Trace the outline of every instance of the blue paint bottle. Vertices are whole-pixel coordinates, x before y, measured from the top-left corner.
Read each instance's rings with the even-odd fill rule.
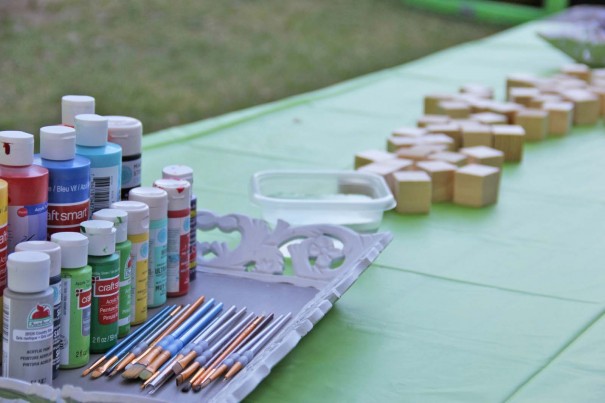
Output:
[[[111,204],[120,200],[122,150],[119,145],[108,142],[108,118],[93,114],[83,114],[75,116],[76,141],[76,154],[89,159],[91,163],[90,170],[91,175],[90,196],[90,214],[105,208],[110,208]]]
[[[79,232],[79,227],[81,222],[88,220],[90,203],[90,160],[86,158],[75,155],[76,139],[75,129],[65,126],[49,126],[40,128],[40,153],[35,156],[34,163],[48,169],[49,173],[48,204],[48,222],[47,229],[48,237],[57,232]]]

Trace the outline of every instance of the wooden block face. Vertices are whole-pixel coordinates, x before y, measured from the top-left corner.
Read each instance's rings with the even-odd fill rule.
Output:
[[[510,101],[524,106],[528,108],[532,99],[540,94],[540,90],[536,88],[530,88],[514,87],[510,89],[509,96]]]
[[[525,131],[521,126],[515,125],[497,125],[492,128],[493,132],[494,148],[503,152],[505,161],[521,162],[523,153],[523,145],[525,138]]]
[[[574,110],[573,123],[576,125],[592,125],[597,124],[600,113],[600,105],[598,97],[589,91],[581,89],[569,90],[562,92],[564,98],[574,103]]]
[[[524,109],[524,106],[516,103],[508,102],[492,102],[490,107],[490,111],[496,113],[507,116],[507,123],[511,124],[514,122],[515,116],[520,110]]]
[[[429,94],[424,97],[424,114],[427,115],[432,115],[430,114],[436,115],[440,114],[439,105],[440,102],[445,101],[454,100],[454,94],[434,93],[436,94]]]
[[[493,99],[493,88],[485,85],[474,83],[469,83],[460,87],[460,93],[465,94],[471,94],[481,98],[489,99]]]
[[[457,204],[473,207],[481,207],[497,203],[499,190],[500,173],[500,169],[495,167],[473,164],[471,164],[457,170],[454,177],[454,188],[453,201]]]
[[[396,154],[398,158],[409,159],[409,160],[418,161],[426,160],[429,155],[439,152],[446,151],[442,146],[436,145],[431,146],[418,146],[407,148],[402,148],[398,150]]]
[[[398,157],[394,154],[380,150],[367,150],[356,154],[355,157],[355,161],[354,165],[355,169],[357,169],[365,165],[375,162],[391,159],[395,159]]]
[[[438,105],[439,110],[440,114],[446,115],[454,119],[463,119],[469,117],[471,110],[470,106],[466,102],[460,101],[441,101]]]
[[[419,118],[417,122],[417,126],[420,128],[424,128],[430,125],[437,124],[443,124],[447,123],[451,120],[448,116],[432,114],[433,115],[425,115]]]
[[[493,143],[493,137],[491,128],[489,125],[479,124],[474,125],[464,126],[462,128],[462,147],[484,146],[491,147]]]
[[[402,127],[397,129],[396,129],[392,132],[392,136],[395,137],[406,137],[417,138],[425,135],[427,132],[425,129],[416,127]]]
[[[395,186],[395,190],[394,195],[397,201],[396,212],[407,214],[429,213],[431,205],[432,193],[431,178],[426,172],[420,171],[403,171],[398,172],[393,175]]]
[[[451,201],[453,197],[453,187],[454,173],[458,167],[452,164],[442,161],[424,161],[416,163],[416,167],[428,173],[431,178],[432,184],[432,202],[438,202]]]
[[[547,102],[556,102],[563,101],[563,99],[560,95],[550,94],[540,94],[532,99],[530,102],[529,107],[531,109],[542,109],[544,104]]]
[[[468,163],[468,157],[465,155],[457,152],[445,151],[446,152],[441,152],[433,154],[428,157],[429,160],[433,160],[442,161],[449,163],[458,167],[462,167]]]
[[[444,134],[451,138],[454,142],[454,151],[461,147],[462,141],[462,137],[460,129],[458,125],[451,123],[446,124],[435,124],[427,126],[427,130],[429,133],[440,134]]]
[[[511,88],[518,87],[535,87],[538,81],[537,77],[529,74],[521,73],[517,73],[515,74],[511,74],[507,76],[506,81],[506,94],[508,94]]]
[[[492,112],[480,112],[482,113],[471,114],[471,119],[475,120],[479,123],[489,125],[504,124],[508,124],[508,119],[506,115],[496,113]]]
[[[599,113],[600,117],[605,116],[605,86],[592,86],[588,89],[597,96],[599,100]]]
[[[469,164],[477,164],[491,166],[501,168],[504,162],[504,153],[501,151],[490,147],[482,146],[476,146],[472,147],[460,149],[460,153],[466,155],[469,159]]]
[[[414,146],[418,144],[418,139],[411,137],[391,137],[387,139],[387,152],[395,152],[399,149],[404,148],[408,148]]]
[[[451,137],[441,133],[436,133],[434,134],[428,134],[424,136],[417,139],[418,143],[417,146],[438,145],[445,146],[445,149],[450,151],[454,150],[455,145],[454,141]]]
[[[573,121],[573,113],[574,105],[570,102],[548,102],[543,105],[543,109],[549,113],[549,127],[548,131],[551,136],[565,136],[571,129]]]
[[[358,171],[365,172],[373,173],[382,176],[385,180],[389,186],[392,192],[394,188],[394,183],[393,174],[397,172],[403,170],[412,168],[412,163],[410,160],[402,159],[395,159],[393,160],[386,160],[365,165],[359,168]]]
[[[515,120],[515,124],[521,126],[525,131],[527,141],[540,141],[546,138],[548,130],[548,111],[527,109],[517,113]]]
[[[591,79],[591,70],[588,65],[576,63],[572,64],[566,65],[561,68],[561,72],[566,75],[568,75],[582,80],[588,83]]]

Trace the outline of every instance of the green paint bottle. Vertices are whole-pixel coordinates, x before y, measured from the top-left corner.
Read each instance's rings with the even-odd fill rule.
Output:
[[[60,368],[65,369],[83,367],[89,362],[92,287],[92,269],[87,264],[88,246],[89,242],[87,237],[81,234],[73,232],[59,232],[51,235],[51,241],[59,245],[61,249],[61,267],[62,289],[61,314],[61,335]]]
[[[131,301],[131,277],[133,260],[131,254],[132,243],[127,238],[128,212],[118,209],[103,209],[94,213],[92,218],[95,220],[103,220],[112,222],[116,230],[116,244],[115,248],[120,257],[119,302],[118,331],[118,338],[124,337],[129,333],[130,329]]]
[[[89,240],[88,251],[88,263],[92,269],[92,299],[91,322],[91,334],[90,353],[102,353],[108,350],[117,343],[118,335],[119,295],[119,275],[120,269],[119,264],[120,260],[119,256],[115,251],[116,230],[111,222],[99,220],[89,220],[81,223],[80,230]]]

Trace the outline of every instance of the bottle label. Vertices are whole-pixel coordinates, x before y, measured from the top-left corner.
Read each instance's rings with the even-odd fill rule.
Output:
[[[61,327],[61,298],[62,300],[61,280],[60,276],[51,277],[50,286],[53,292],[53,372],[53,378],[55,378],[60,362],[60,349]]]
[[[93,296],[98,302],[98,322],[103,325],[111,324],[117,321],[118,317],[118,308],[119,276],[108,278],[93,277]]]
[[[169,211],[168,216],[167,266],[167,293],[183,293],[188,291],[189,283],[189,256],[190,214],[189,209],[175,212]]]
[[[78,232],[80,223],[84,221],[88,220],[90,204],[88,197],[85,201],[69,204],[58,204],[48,203],[48,224],[47,228],[49,240],[51,235],[57,232],[63,232],[67,231],[72,232]]]
[[[128,188],[129,189],[140,186],[141,184],[141,158],[130,160],[122,160],[122,189]]]
[[[103,351],[113,346],[117,340],[118,330],[119,300],[119,258],[113,256],[105,258],[101,261],[94,262],[89,259],[92,267],[92,283],[91,336],[90,347],[92,352],[96,352]]]
[[[62,273],[62,283],[63,297],[61,307],[61,345],[60,366],[81,366],[86,364],[89,359],[90,327],[90,314],[92,298],[92,293],[90,273],[83,275],[73,275],[67,271]]]
[[[113,167],[91,168],[91,178],[92,180],[90,190],[90,208],[91,214],[99,210],[110,207],[113,202],[119,201],[120,197],[120,189],[119,166],[111,166]]]
[[[147,319],[147,294],[149,246],[149,232],[142,234],[129,235],[128,238],[132,244],[131,254],[134,264],[134,268],[131,281],[131,324],[136,324],[141,323]]]
[[[0,298],[3,294],[4,289],[7,285],[7,265],[8,249],[8,229],[6,224],[0,226]]]
[[[132,249],[128,249],[124,251],[120,251],[120,263],[121,267],[120,272],[119,314],[118,324],[120,328],[119,330],[120,334],[128,332],[130,328],[131,300],[131,279],[134,261],[130,253]]]
[[[14,251],[15,246],[19,243],[27,241],[38,240],[46,240],[47,224],[47,202],[37,204],[22,206],[8,206],[8,220],[11,224],[8,230],[8,245],[9,251]]]
[[[191,200],[190,223],[189,258],[190,266],[189,264],[190,271],[190,275],[191,279],[195,279],[195,273],[197,266],[197,229],[197,199],[194,195]]]
[[[149,257],[148,301],[148,305],[155,306],[165,303],[166,298],[166,275],[167,253],[167,228],[168,218],[157,220],[150,220],[149,247],[150,252]]]

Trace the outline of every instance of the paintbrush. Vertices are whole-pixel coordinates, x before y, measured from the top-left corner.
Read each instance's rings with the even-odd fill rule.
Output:
[[[203,302],[205,297],[201,295],[197,300],[176,319],[150,346],[142,355],[136,358],[122,374],[124,378],[131,379],[136,378],[145,367],[161,352],[161,348],[157,348],[157,344],[167,335],[171,333],[192,316],[192,315]]]
[[[154,325],[161,318],[165,316],[163,315],[168,315],[168,311],[175,306],[167,306],[161,310],[159,313],[146,323],[124,338],[121,343],[116,345],[103,355],[89,367],[82,372],[82,376],[86,376],[93,370],[103,363],[107,358],[110,355],[119,348],[120,344],[126,342],[142,332],[146,331],[149,327]]]

